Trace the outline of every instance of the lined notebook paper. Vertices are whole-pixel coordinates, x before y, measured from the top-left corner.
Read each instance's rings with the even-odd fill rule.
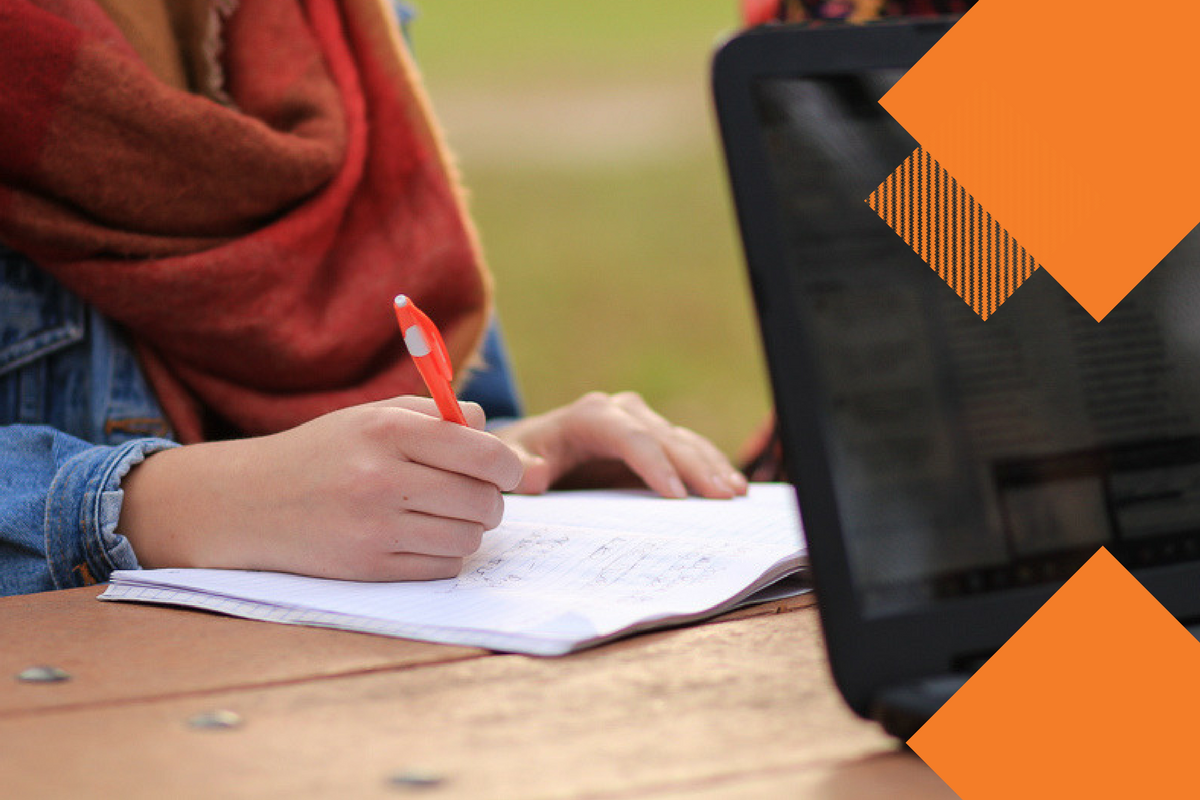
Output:
[[[732,500],[662,499],[645,492],[589,491],[506,497],[504,522],[485,534],[481,549],[467,560],[458,578],[426,582],[380,583],[341,581],[267,572],[177,569],[117,571],[100,599],[150,602],[192,607],[258,620],[336,628],[533,655],[560,655],[633,632],[692,621],[731,609],[780,579],[800,572],[806,564],[806,550],[791,487],[784,484],[755,484],[747,497]],[[777,594],[802,592],[802,583],[792,580]]]

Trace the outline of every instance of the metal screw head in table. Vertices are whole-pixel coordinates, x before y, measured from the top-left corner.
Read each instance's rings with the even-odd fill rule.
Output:
[[[16,674],[16,680],[29,683],[56,683],[70,680],[70,674],[58,667],[47,665],[35,665],[27,668]]]
[[[427,770],[415,769],[404,769],[393,773],[388,776],[387,784],[394,788],[405,790],[416,790],[436,788],[444,783],[445,779],[442,775]]]
[[[187,720],[188,727],[199,730],[220,730],[237,728],[243,724],[243,717],[232,710],[219,709],[197,714]]]

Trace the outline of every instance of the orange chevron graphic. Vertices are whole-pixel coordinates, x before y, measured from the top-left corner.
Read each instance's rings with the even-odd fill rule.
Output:
[[[865,201],[982,319],[987,320],[997,309],[1039,266],[1020,244],[984,210],[934,158],[922,148],[918,148]]]
[[[964,800],[1095,798],[1190,798],[1198,795],[1194,766],[1195,721],[1200,713],[1200,643],[1103,547],[908,741],[911,748]]]
[[[1200,113],[1194,100],[1196,30],[1200,28],[1200,1],[1158,0],[1151,13],[1131,13],[1128,0],[980,0],[883,97],[880,104],[973,195],[1097,321],[1102,319],[1200,222],[1200,151],[1195,142]]]

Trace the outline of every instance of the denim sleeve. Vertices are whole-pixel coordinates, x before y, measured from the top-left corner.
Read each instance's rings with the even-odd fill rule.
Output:
[[[97,446],[45,426],[10,425],[0,427],[0,596],[83,586],[105,581],[114,569],[134,569],[139,566],[129,541],[115,532],[123,498],[119,481],[148,455],[178,445],[165,439],[138,438],[116,446]]]

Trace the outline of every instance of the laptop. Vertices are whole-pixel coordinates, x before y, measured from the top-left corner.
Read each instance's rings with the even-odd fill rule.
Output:
[[[1038,270],[985,322],[863,202],[918,145],[876,102],[954,23],[950,18],[857,25],[769,26],[741,34],[720,47],[712,64],[716,109],[775,401],[785,466],[799,501],[833,677],[850,708],[906,740],[1101,546],[1107,547],[1178,619],[1189,625],[1200,619],[1200,236],[1191,234],[1099,324],[1044,270]]]

